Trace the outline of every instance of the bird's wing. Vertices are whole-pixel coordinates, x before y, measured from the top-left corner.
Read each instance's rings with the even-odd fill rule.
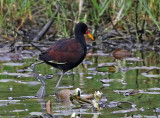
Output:
[[[62,64],[67,62],[68,63],[74,63],[80,60],[83,55],[84,52],[82,46],[81,48],[81,44],[75,40],[61,40],[52,45],[49,49],[45,51],[40,54],[39,59],[45,61],[53,61],[55,64],[55,62],[58,63],[62,63]]]

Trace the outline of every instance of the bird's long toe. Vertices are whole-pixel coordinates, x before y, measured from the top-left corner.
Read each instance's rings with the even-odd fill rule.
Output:
[[[47,74],[43,77],[46,79],[52,79],[53,78],[53,74]]]
[[[35,96],[39,98],[43,98],[45,95],[45,86],[41,86],[41,87],[38,91]]]

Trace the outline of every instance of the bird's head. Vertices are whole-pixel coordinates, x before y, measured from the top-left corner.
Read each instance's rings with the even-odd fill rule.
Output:
[[[88,32],[88,28],[86,24],[85,23],[81,23],[81,22],[77,24],[75,28],[75,33],[78,34],[86,34],[91,38],[89,39],[94,40],[93,36]]]

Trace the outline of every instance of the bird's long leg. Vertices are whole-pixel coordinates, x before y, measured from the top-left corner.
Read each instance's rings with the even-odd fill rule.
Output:
[[[61,80],[64,74],[64,72],[62,72],[62,73],[58,80],[57,84],[55,88],[55,94],[59,93],[58,92],[58,88]]]
[[[43,98],[45,95],[45,82],[43,81],[44,77],[43,76],[39,76],[38,72],[35,70],[35,66],[36,66],[45,62],[38,62],[40,63],[33,64],[31,65],[32,69],[35,74],[35,75],[40,82],[41,82],[41,86],[39,90],[38,91],[35,96],[41,98]]]

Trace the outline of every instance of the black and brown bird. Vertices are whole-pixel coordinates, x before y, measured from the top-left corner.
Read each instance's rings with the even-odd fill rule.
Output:
[[[90,34],[89,34],[87,25],[83,23],[77,23],[75,27],[75,38],[73,39],[65,39],[59,40],[53,44],[50,48],[43,52],[39,55],[39,59],[41,60],[47,64],[59,69],[62,70],[62,75],[61,75],[55,88],[57,94],[58,90],[59,84],[61,80],[64,73],[69,70],[72,69],[80,64],[84,59],[86,55],[87,51],[86,43],[85,39],[84,34],[86,34],[93,40],[94,40],[93,36]],[[42,85],[40,89],[37,93],[37,96],[42,97],[45,95],[45,84],[41,77],[37,77],[42,83]]]

